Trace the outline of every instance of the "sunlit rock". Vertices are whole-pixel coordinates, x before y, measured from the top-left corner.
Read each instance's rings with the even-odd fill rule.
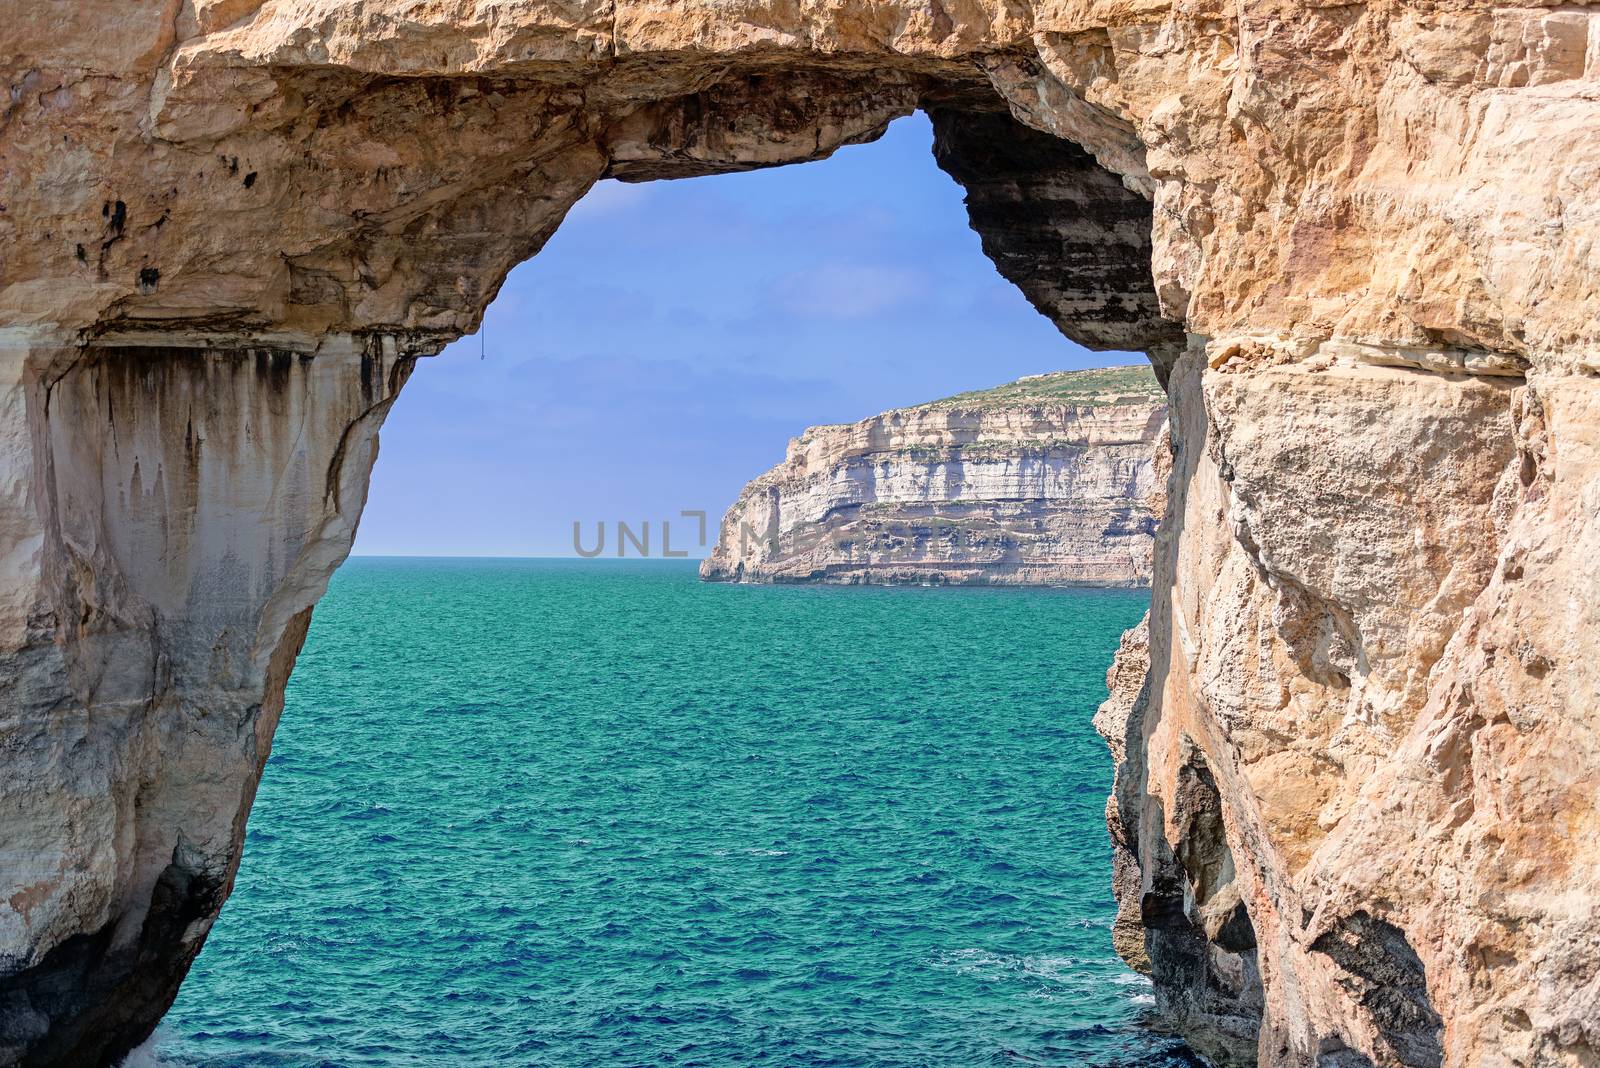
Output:
[[[0,1060],[48,1065],[106,1064],[153,1029],[231,885],[250,802],[306,616],[351,541],[382,416],[412,361],[473,327],[511,265],[535,253],[594,181],[706,174],[820,158],[919,106],[934,116],[939,163],[968,189],[971,216],[996,264],[1071,338],[1149,353],[1169,388],[1174,464],[1154,559],[1147,695],[1125,745],[1119,887],[1136,885],[1158,1000],[1172,1024],[1220,1060],[1278,1065],[1575,1066],[1600,1059],[1600,654],[1600,62],[1594,13],[1535,5],[890,2],[569,4],[406,0],[40,0],[6,6],[0,106],[0,612]]]

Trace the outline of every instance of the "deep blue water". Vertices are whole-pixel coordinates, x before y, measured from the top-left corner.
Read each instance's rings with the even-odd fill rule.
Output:
[[[347,563],[316,613],[250,823],[239,883],[157,1039],[164,1062],[235,1066],[938,1065],[1177,1065],[1170,1042],[1141,1028],[1149,986],[1115,959],[1110,944],[1109,850],[1102,813],[1111,767],[1090,722],[1119,633],[1145,610],[1145,595],[1119,591],[771,588],[700,585],[690,564],[366,559]]]

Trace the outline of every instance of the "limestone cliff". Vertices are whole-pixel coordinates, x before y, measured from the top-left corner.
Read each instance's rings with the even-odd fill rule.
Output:
[[[1065,334],[1091,347],[1148,351],[1168,391],[1174,462],[1156,544],[1145,678],[1127,708],[1115,819],[1123,896],[1170,1024],[1222,1061],[1280,1066],[1582,1067],[1600,1061],[1600,247],[1600,13],[1530,0],[1373,0],[1358,4],[1190,0],[570,0],[0,0],[0,672],[0,1064],[104,1065],[151,1031],[215,918],[238,865],[245,822],[307,616],[354,535],[381,420],[413,361],[472,327],[513,264],[534,254],[593,182],[699,175],[816,159],[919,107],[934,119],[936,162],[960,183],[987,255]]]
[[[785,462],[750,482],[724,516],[717,545],[700,569],[703,578],[718,581],[1148,586],[1156,515],[1150,506],[1158,478],[1165,483],[1165,396],[1147,366],[1036,375],[1009,385],[881,414],[853,424],[813,427],[790,442]]]

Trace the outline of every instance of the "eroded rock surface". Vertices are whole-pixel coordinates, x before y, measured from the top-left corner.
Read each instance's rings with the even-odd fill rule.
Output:
[[[144,1039],[171,1001],[233,883],[247,814],[283,703],[283,687],[308,626],[311,607],[349,547],[377,450],[377,428],[414,362],[382,343],[330,336],[314,355],[271,350],[91,346],[5,352],[11,379],[5,383],[7,492],[0,507],[4,571],[4,775],[0,775],[0,829],[8,888],[0,917],[0,1063],[82,1065],[109,1061]]]
[[[0,1061],[49,1065],[106,1064],[153,1028],[231,884],[250,800],[308,612],[351,541],[380,422],[411,361],[471,327],[513,263],[534,253],[595,180],[669,178],[816,159],[920,106],[935,118],[938,163],[968,188],[970,214],[997,266],[1072,338],[1148,351],[1169,388],[1175,460],[1157,546],[1143,698],[1129,702],[1115,812],[1125,904],[1171,1022],[1219,1060],[1285,1065],[1587,1066],[1600,1062],[1600,654],[1600,28],[1588,8],[1384,0],[1355,5],[1068,0],[749,3],[463,0],[14,0],[4,6],[0,132],[0,823]]]
[[[881,414],[853,424],[812,427],[789,443],[786,461],[751,481],[724,516],[715,550],[701,565],[701,577],[714,581],[937,584],[1149,586],[1155,521],[1150,502],[1158,476],[1165,483],[1165,396],[1147,366],[1039,375],[997,388]]]

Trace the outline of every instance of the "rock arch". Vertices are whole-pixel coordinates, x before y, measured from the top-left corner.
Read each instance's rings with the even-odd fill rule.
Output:
[[[1381,3],[1340,7],[908,2],[775,4],[364,0],[140,0],[115,7],[46,0],[7,11],[9,96],[0,115],[0,672],[0,844],[9,883],[0,912],[0,1063],[108,1063],[153,1028],[231,886],[248,809],[309,613],[354,536],[382,420],[414,361],[472,327],[511,266],[535,253],[591,183],[704,174],[818,158],[919,106],[934,115],[939,163],[967,187],[971,216],[997,266],[1073,338],[1152,353],[1173,395],[1175,455],[1150,625],[1147,672],[1121,671],[1122,751],[1114,823],[1125,912],[1144,912],[1163,1005],[1190,1038],[1223,1060],[1280,1064],[1581,1064],[1600,1056],[1594,783],[1600,775],[1600,693],[1591,648],[1600,609],[1599,291],[1593,285],[1600,130],[1591,16],[1563,9]],[[1188,986],[1243,975],[1238,1013]],[[1211,1026],[1219,1018],[1260,1018],[1258,1039]]]

